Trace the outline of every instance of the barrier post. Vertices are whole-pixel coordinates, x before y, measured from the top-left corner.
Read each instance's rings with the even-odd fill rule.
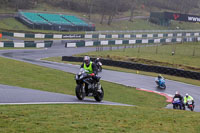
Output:
[[[193,52],[193,56],[195,56],[195,47],[194,45]]]
[[[156,54],[158,54],[158,44],[157,42],[156,50]]]
[[[140,53],[140,44],[138,47],[138,53]]]
[[[103,51],[103,44],[100,48],[100,51]]]
[[[112,51],[112,46],[111,44],[109,50]]]
[[[124,45],[123,52],[125,52],[126,46],[127,45]]]
[[[132,44],[132,48],[134,48],[134,44]]]

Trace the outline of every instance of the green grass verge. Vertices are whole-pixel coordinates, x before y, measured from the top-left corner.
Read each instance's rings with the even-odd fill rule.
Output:
[[[3,41],[12,41],[6,38],[0,38],[0,42]]]
[[[106,22],[103,24],[96,23],[96,29],[101,31],[101,30],[105,31],[110,30],[153,30],[157,29],[158,30],[163,30],[167,28],[165,27],[164,27],[150,23],[146,20],[140,19],[136,19],[132,22],[131,22],[127,20],[122,21],[114,22],[110,25],[107,25]]]
[[[108,58],[114,60],[118,60],[134,62],[146,64],[164,66],[178,68],[188,70],[196,71],[200,71],[200,44],[199,42],[197,43],[193,43],[173,44],[169,44],[158,46],[152,46],[146,47],[149,45],[148,44],[142,47],[139,46],[141,45],[136,45],[139,47],[135,48],[129,48],[116,50],[108,51],[104,51],[96,52],[96,51],[77,55],[77,56],[81,56],[88,55],[92,57],[97,57]],[[171,53],[175,50],[175,54],[173,57]]]
[[[138,74],[152,76],[157,77],[158,73],[148,72],[134,70],[128,69],[117,67],[107,66],[103,65],[103,69],[112,70],[123,72]],[[183,82],[186,83],[200,86],[200,84],[199,80],[195,80],[186,78],[173,76],[164,74],[161,74],[167,79]],[[76,62],[62,61],[62,57],[49,57],[51,58],[47,58],[43,59],[46,60],[55,62],[66,63],[79,65],[81,64],[80,62]]]
[[[51,133],[82,132],[86,133],[103,132],[107,132],[120,133],[124,132],[137,133],[173,133],[177,132],[186,133],[196,133],[200,132],[200,114],[195,112],[172,110],[164,109],[160,109],[141,107],[126,107],[116,106],[94,105],[22,105],[20,106],[0,106],[0,119],[0,132],[4,133],[19,132],[26,132],[33,133],[37,132],[46,133],[53,132]]]

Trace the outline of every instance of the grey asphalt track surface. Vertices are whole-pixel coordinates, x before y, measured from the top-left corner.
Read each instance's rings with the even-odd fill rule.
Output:
[[[196,111],[200,112],[200,86],[197,86],[183,83],[170,80],[166,80],[166,84],[167,86],[166,90],[161,90],[156,88],[155,79],[155,77],[141,75],[122,72],[113,71],[109,70],[103,70],[102,73],[98,74],[102,77],[102,80],[133,87],[141,88],[156,91],[162,92],[168,94],[174,95],[177,90],[183,95],[185,95],[185,93],[189,93],[195,100],[195,111]],[[5,57],[14,59],[34,64],[51,68],[56,69],[67,72],[74,73],[74,74],[78,72],[79,71],[79,67],[80,66],[61,63],[52,62],[40,60],[42,58],[52,57],[59,56],[69,56],[75,54],[87,52],[96,50],[97,49],[92,47],[74,48],[64,48],[64,44],[62,44],[58,41],[54,43],[54,44],[51,48],[45,49],[20,50],[6,50],[0,51],[0,55]],[[32,93],[37,93],[38,96],[41,92],[43,96],[39,96],[38,97],[38,102],[69,102],[81,102],[77,100],[75,96],[70,96],[62,94],[58,94],[48,92],[48,93],[49,94],[45,95],[47,92],[37,91],[28,89],[32,91],[26,93],[31,93],[28,95],[32,95]],[[7,95],[2,97],[3,93],[7,90],[5,89],[0,89],[0,102],[3,103],[9,103],[16,102],[14,103],[26,102],[26,99],[28,99],[27,102],[37,102],[37,98],[32,100],[25,94],[17,92],[17,91],[21,91],[25,88],[21,89],[18,88],[6,93]],[[12,99],[8,98],[14,95],[11,93],[16,93],[17,95],[18,93],[21,100],[17,98]],[[47,95],[50,95],[53,94],[58,95],[53,99]],[[96,102],[92,98],[92,103]],[[168,108],[172,108],[171,104],[170,106],[169,104]],[[105,85],[103,89],[107,89]],[[85,101],[89,101],[91,100],[87,100]],[[102,104],[104,103],[103,101]]]
[[[96,102],[92,99],[85,98],[83,102],[79,100],[74,96],[64,94],[48,92],[44,91],[30,89],[18,87],[9,86],[5,85],[0,85],[0,93],[1,91],[0,98],[0,105],[17,104],[97,104],[112,105],[116,105],[129,106],[129,105],[111,102],[105,101],[100,102]]]

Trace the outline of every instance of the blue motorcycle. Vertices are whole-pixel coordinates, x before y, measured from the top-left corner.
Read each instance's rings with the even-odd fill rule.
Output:
[[[165,79],[163,78],[159,79],[157,77],[155,81],[158,87],[158,88],[162,89],[166,89]]]
[[[174,98],[173,103],[172,101],[173,107],[173,109],[180,109],[181,110],[183,106],[182,103],[182,101],[178,98]]]

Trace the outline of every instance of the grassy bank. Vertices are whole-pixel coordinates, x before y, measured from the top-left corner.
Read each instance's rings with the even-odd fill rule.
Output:
[[[78,55],[76,56],[81,56],[88,55],[92,57],[99,57],[106,58],[114,60],[118,60],[134,62],[146,64],[164,66],[178,68],[187,70],[200,71],[200,44],[199,42],[197,43],[192,43],[174,44],[170,44],[158,46],[148,46],[148,44],[144,46],[143,44],[142,48],[139,44],[136,48],[130,48],[115,50],[109,51],[91,52]],[[172,51],[175,51],[175,55],[172,56]]]
[[[200,132],[200,119],[199,121],[200,114],[195,112],[183,111],[179,111],[164,109],[160,109],[141,107],[126,107],[114,106],[92,105],[23,105],[21,106],[0,106],[0,119],[0,132],[6,133],[15,132],[27,132],[31,133],[40,132],[44,133],[55,132],[53,133],[80,132],[90,133],[99,132],[110,132],[119,133],[123,132],[146,133],[153,133],[157,132],[162,133],[172,133],[176,132],[187,133],[196,133]]]

